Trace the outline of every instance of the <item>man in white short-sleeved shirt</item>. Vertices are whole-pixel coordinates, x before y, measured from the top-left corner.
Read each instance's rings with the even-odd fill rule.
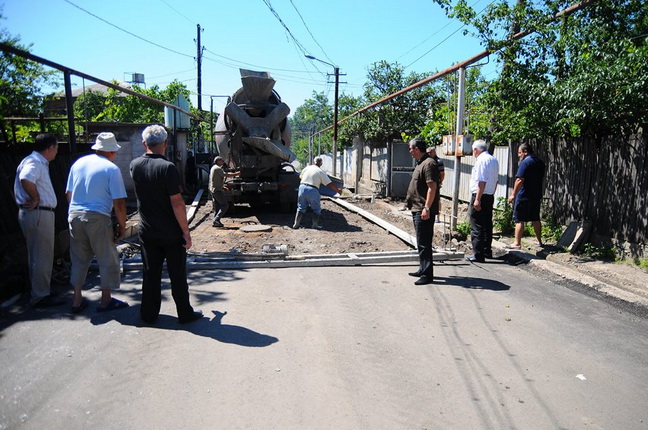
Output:
[[[469,214],[471,226],[471,239],[474,256],[465,258],[472,262],[484,262],[486,258],[492,258],[491,244],[492,240],[494,195],[498,181],[499,169],[498,161],[487,152],[487,146],[485,140],[476,140],[472,146],[472,151],[476,161],[471,174],[470,182],[471,200],[469,210]]]
[[[55,159],[58,151],[58,145],[55,135],[45,133],[36,136],[33,152],[22,160],[17,169],[14,186],[14,195],[19,208],[18,221],[26,240],[31,291],[30,304],[35,307],[49,307],[65,304],[64,300],[55,297],[50,294],[50,287],[54,255],[55,227],[55,209],[57,205],[57,198],[51,180],[49,172],[49,163]]]
[[[320,229],[319,220],[321,212],[320,197],[319,189],[320,185],[324,185],[341,194],[342,190],[333,183],[325,172],[321,170],[322,158],[318,156],[314,160],[314,164],[303,169],[300,175],[301,180],[298,193],[298,204],[297,211],[293,227],[295,229],[299,228],[303,216],[310,205],[313,212],[312,228]]]

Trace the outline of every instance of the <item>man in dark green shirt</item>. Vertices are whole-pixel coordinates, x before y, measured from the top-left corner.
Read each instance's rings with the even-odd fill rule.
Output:
[[[409,273],[409,275],[419,278],[414,285],[425,285],[433,282],[432,240],[434,232],[434,216],[438,214],[439,200],[438,188],[439,178],[439,170],[434,160],[426,152],[426,145],[422,138],[414,138],[409,143],[409,152],[416,161],[417,165],[413,173],[407,192],[407,207],[411,210],[416,236],[420,263],[418,271]]]

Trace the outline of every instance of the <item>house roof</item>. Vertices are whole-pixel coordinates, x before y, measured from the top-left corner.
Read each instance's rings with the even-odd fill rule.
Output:
[[[72,97],[76,98],[84,93],[84,91],[87,92],[91,91],[100,93],[107,94],[109,88],[102,84],[94,84],[92,85],[86,85],[85,87],[75,88],[72,89]],[[115,82],[115,84],[127,89],[132,89],[132,85],[128,83],[122,82]],[[55,97],[65,97],[65,92],[63,91],[55,94]]]

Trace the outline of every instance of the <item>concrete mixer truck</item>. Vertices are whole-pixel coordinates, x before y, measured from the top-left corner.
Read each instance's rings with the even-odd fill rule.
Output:
[[[215,140],[220,156],[224,158],[226,167],[241,172],[240,176],[228,183],[229,188],[225,193],[231,203],[247,203],[255,207],[271,204],[280,206],[283,210],[292,211],[296,206],[299,175],[290,163],[297,158],[291,150],[291,132],[287,117],[290,110],[273,89],[275,82],[268,73],[240,69],[242,87],[234,93],[216,123]]]

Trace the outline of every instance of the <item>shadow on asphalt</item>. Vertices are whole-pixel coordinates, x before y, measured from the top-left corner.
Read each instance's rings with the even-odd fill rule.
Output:
[[[185,324],[179,324],[175,316],[161,314],[155,324],[147,324],[140,319],[139,310],[140,306],[136,305],[108,314],[94,315],[89,319],[93,325],[100,325],[115,321],[123,325],[146,328],[166,330],[186,331],[196,335],[209,338],[224,343],[234,344],[247,347],[266,347],[278,342],[278,338],[257,332],[244,327],[222,323],[223,317],[228,313],[212,310],[214,316],[211,320],[207,315],[193,323]]]
[[[464,277],[454,276],[444,277],[434,276],[434,285],[446,285],[457,286],[465,288],[485,290],[502,291],[506,291],[510,289],[510,286],[495,280],[473,277]]]

